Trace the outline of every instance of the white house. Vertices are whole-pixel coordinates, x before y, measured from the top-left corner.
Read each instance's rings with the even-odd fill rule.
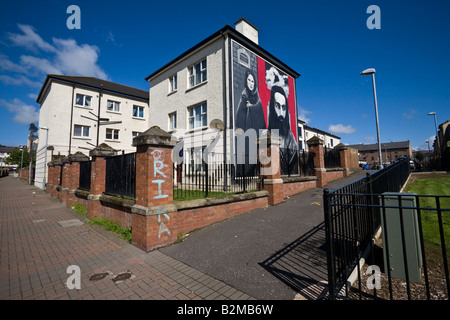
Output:
[[[306,125],[305,121],[298,119],[298,130],[299,134],[298,137],[299,149],[300,151],[305,150],[303,151],[308,151],[307,141],[313,137],[313,136],[317,136],[324,141],[324,146],[328,148],[333,148],[340,143],[341,138],[331,133],[315,128]]]
[[[127,153],[136,151],[132,144],[132,138],[148,129],[150,115],[148,105],[149,93],[146,91],[91,77],[56,75],[48,75],[36,101],[40,104],[39,121],[39,140],[37,149],[35,183],[39,188],[44,188],[45,156],[45,147],[47,143],[47,162],[51,161],[51,155],[60,155],[65,156],[79,151],[87,155],[89,151],[104,142],[117,150],[123,150]]]
[[[299,74],[260,46],[258,42],[258,29],[242,18],[235,23],[235,29],[227,25],[149,75],[146,80],[150,82],[150,93],[149,106],[152,116],[149,120],[151,126],[156,125],[170,132],[182,142],[187,155],[193,155],[214,144],[214,151],[226,155],[228,161],[234,161],[234,156],[238,151],[239,137],[248,137],[245,148],[248,154],[257,143],[253,140],[265,130],[271,129],[271,117],[269,105],[273,87],[280,87],[283,91],[284,110],[282,115],[284,119],[284,125],[290,129],[285,131],[287,139],[283,139],[283,148],[298,148],[297,139],[297,105],[295,80]],[[245,92],[249,80],[252,88]],[[218,130],[213,128],[224,128],[218,135]],[[243,131],[235,132],[238,127]],[[287,144],[291,141],[294,146]]]

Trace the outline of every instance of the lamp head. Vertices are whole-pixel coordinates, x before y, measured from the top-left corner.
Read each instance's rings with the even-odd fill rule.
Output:
[[[359,74],[364,75],[374,74],[376,72],[374,68],[370,68],[368,69],[367,69],[363,71]]]
[[[436,115],[436,112],[431,112],[429,113],[427,114],[429,115]]]

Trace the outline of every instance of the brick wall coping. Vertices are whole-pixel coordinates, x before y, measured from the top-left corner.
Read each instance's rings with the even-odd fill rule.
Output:
[[[138,135],[137,137],[133,138],[133,146],[150,145],[160,146],[158,147],[165,146],[174,147],[177,142],[173,139],[171,134],[163,130],[157,126],[153,126],[146,131]]]
[[[301,176],[303,177],[297,176],[299,177],[282,177],[283,183],[289,183],[302,182],[311,181],[315,181],[317,180],[317,176]]]
[[[326,172],[341,171],[345,171],[345,168],[335,167],[337,168],[325,168],[326,170]]]
[[[75,191],[75,195],[81,198],[87,199],[89,194],[91,193],[88,191],[77,189]]]
[[[255,199],[268,196],[268,191],[257,191],[248,193],[235,195],[231,195],[223,197],[216,197],[212,198],[198,199],[182,201],[178,201],[172,204],[165,205],[152,207],[147,207],[139,205],[134,205],[131,207],[132,213],[148,216],[179,211],[188,209],[211,206],[224,204],[229,203],[242,201]]]
[[[99,200],[104,203],[107,203],[115,205],[120,206],[127,208],[130,208],[134,206],[135,204],[135,200],[122,198],[120,197],[110,195],[102,194],[101,196],[100,194]]]
[[[249,200],[268,196],[268,191],[262,190],[264,191],[259,191],[240,194],[232,195],[221,197],[208,198],[202,199],[198,199],[175,202],[174,203],[178,210],[182,210],[200,207],[207,206],[211,206],[234,202]]]

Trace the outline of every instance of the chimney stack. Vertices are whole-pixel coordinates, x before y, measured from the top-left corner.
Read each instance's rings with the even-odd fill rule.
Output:
[[[251,24],[246,20],[244,18],[240,18],[236,23],[235,21],[235,29],[249,39],[257,44],[258,44],[258,29]]]

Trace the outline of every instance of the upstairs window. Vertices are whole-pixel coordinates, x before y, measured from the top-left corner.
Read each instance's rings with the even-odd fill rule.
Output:
[[[169,131],[172,131],[176,129],[177,127],[177,113],[175,112],[170,114],[169,115],[169,125],[168,127]]]
[[[92,97],[87,95],[80,94],[76,94],[76,105],[79,106],[91,107]]]
[[[207,106],[206,102],[205,102],[198,105],[188,108],[189,124],[189,129],[194,129],[203,127],[207,126]]]
[[[172,92],[176,91],[177,89],[177,75],[175,75],[169,78],[169,93]]]
[[[189,82],[189,86],[192,87],[206,81],[207,79],[207,67],[206,58],[205,58],[198,63],[193,65],[188,68]]]
[[[144,116],[144,107],[140,106],[138,106],[134,105],[133,108],[133,117],[143,118]]]
[[[90,127],[88,126],[78,125],[74,125],[74,134],[73,132],[74,137],[89,137],[89,135]]]
[[[106,131],[106,139],[111,140],[119,140],[119,131],[120,130],[116,129],[107,128]]]
[[[112,111],[119,112],[120,110],[120,102],[109,100],[107,100],[107,109],[108,111]]]

